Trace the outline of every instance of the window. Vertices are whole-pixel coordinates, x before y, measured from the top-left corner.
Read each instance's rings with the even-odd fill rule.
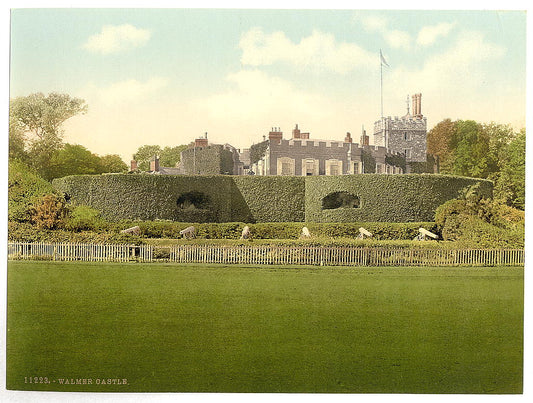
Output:
[[[406,158],[411,158],[411,150],[410,148],[408,149],[404,149],[404,153]]]
[[[305,166],[305,168],[306,176],[312,176],[314,173],[314,161],[306,161]]]
[[[281,157],[277,159],[277,175],[294,175],[294,159],[286,157]]]
[[[325,166],[326,170],[325,174],[328,175],[342,175],[342,161],[337,159],[328,159],[330,160],[326,160]]]
[[[359,174],[359,164],[358,162],[354,162],[353,165],[353,173],[355,174]]]
[[[404,140],[410,141],[411,139],[411,133],[407,132],[404,132]]]

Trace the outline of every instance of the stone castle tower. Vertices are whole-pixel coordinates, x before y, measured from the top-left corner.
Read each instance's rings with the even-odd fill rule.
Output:
[[[425,162],[427,150],[427,119],[422,115],[421,108],[421,100],[422,94],[419,93],[412,96],[412,114],[409,110],[409,102],[407,102],[407,114],[399,118],[397,116],[393,118],[389,117],[383,117],[374,123],[374,145],[386,147],[388,152],[405,154],[406,162]]]

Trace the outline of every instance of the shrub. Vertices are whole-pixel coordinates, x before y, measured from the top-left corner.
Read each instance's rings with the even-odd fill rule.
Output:
[[[77,205],[70,209],[69,214],[65,220],[64,228],[71,231],[98,230],[102,228],[103,222],[99,211],[95,209],[88,206],[82,205]]]
[[[460,193],[460,198],[448,201],[437,208],[435,216],[435,223],[444,240],[455,241],[465,245],[475,245],[479,247],[492,247],[496,246],[515,247],[524,247],[524,216],[523,212],[501,204],[498,202],[480,195],[478,186],[473,186]]]
[[[35,202],[30,212],[31,222],[41,229],[53,229],[61,227],[63,225],[63,221],[67,213],[65,202],[63,198],[53,194],[49,194],[42,197]]]
[[[41,197],[45,195],[54,193],[54,187],[48,182],[42,178],[34,171],[24,164],[18,161],[10,161],[8,175],[8,219],[11,221],[29,222],[31,218],[31,210],[34,204]]]

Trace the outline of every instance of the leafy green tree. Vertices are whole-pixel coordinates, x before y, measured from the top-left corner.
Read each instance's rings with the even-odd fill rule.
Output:
[[[45,178],[50,177],[50,166],[52,155],[62,147],[62,136],[61,125],[68,119],[79,114],[85,114],[88,108],[84,100],[72,97],[67,94],[50,93],[47,97],[41,93],[35,93],[27,96],[14,98],[10,102],[10,123],[21,130],[25,134],[29,135],[26,146],[32,167],[38,171]]]
[[[55,151],[51,158],[49,174],[47,179],[52,179],[69,175],[90,174],[96,174],[101,173],[101,162],[100,158],[81,145],[75,145],[66,143],[61,149]]]
[[[491,173],[494,173],[500,171],[507,160],[507,151],[511,142],[516,136],[516,135],[513,129],[510,125],[504,125],[493,122],[483,125],[483,130],[489,141],[488,153],[489,161],[489,169]]]
[[[474,121],[470,120],[464,121],[460,120],[456,122],[456,131],[453,136],[450,143],[453,152],[452,173],[458,175],[466,176],[470,177],[487,178],[490,171],[490,157],[488,153],[489,145],[489,138],[482,125]]]
[[[24,131],[20,124],[15,120],[10,119],[9,124],[9,156],[10,160],[16,160],[24,162],[28,162],[28,156],[25,145],[26,139]]]
[[[427,146],[428,154],[432,155],[436,157],[439,172],[446,173],[451,173],[452,171],[451,163],[453,159],[452,139],[454,138],[456,131],[456,123],[451,121],[450,119],[445,119],[437,124],[437,125],[428,132],[427,137]]]
[[[161,150],[160,157],[160,165],[168,167],[175,167],[180,161],[181,155],[180,155],[182,151],[188,148],[186,144],[173,147],[165,147]]]
[[[117,173],[126,171],[128,169],[128,165],[124,162],[120,156],[116,154],[109,154],[100,157],[100,173]]]
[[[150,167],[150,162],[154,156],[158,156],[160,159],[160,165],[162,166],[173,167],[180,162],[180,153],[189,147],[186,145],[181,145],[173,147],[168,147],[162,148],[157,145],[145,145],[138,148],[134,156],[138,164],[138,168],[143,171],[148,171]]]
[[[495,197],[499,199],[506,204],[524,210],[525,206],[525,169],[526,147],[526,132],[523,128],[510,143],[506,151],[506,159],[503,163],[501,173],[496,182],[495,191]]]
[[[157,145],[145,145],[140,147],[135,154],[134,157],[138,164],[138,168],[142,171],[148,171],[150,166],[150,162],[153,157],[161,154],[161,147]]]

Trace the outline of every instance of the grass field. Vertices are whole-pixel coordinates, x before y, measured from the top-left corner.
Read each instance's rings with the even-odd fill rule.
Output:
[[[8,314],[7,389],[81,391],[265,392],[522,393],[523,321],[523,267],[505,268],[303,268],[141,264],[70,263],[14,261],[8,263]],[[108,379],[127,379],[127,384],[107,384]],[[45,383],[29,383],[31,377],[35,377]]]

